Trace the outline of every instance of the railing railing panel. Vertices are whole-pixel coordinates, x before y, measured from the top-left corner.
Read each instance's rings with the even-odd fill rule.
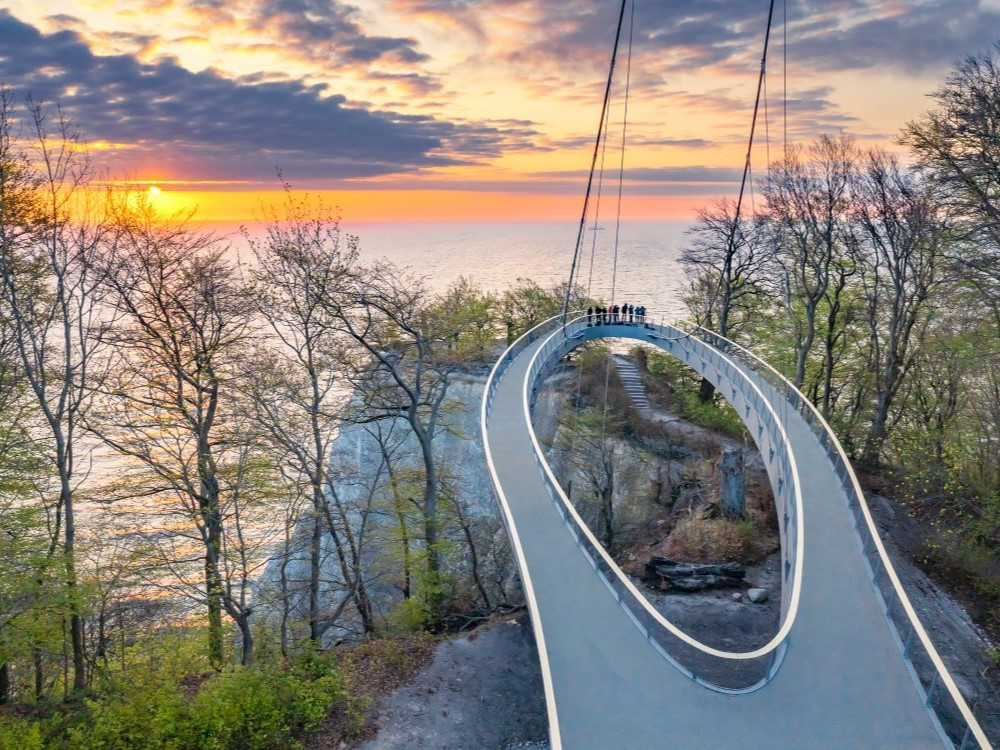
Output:
[[[853,519],[859,545],[875,591],[900,649],[927,707],[940,730],[957,748],[992,748],[977,716],[975,698],[971,703],[962,694],[917,615],[887,553],[851,463],[837,437],[815,406],[784,376],[765,361],[747,349],[713,332],[695,325],[686,324],[687,331],[722,353],[739,361],[765,381],[804,418],[823,448],[840,482]]]
[[[776,674],[786,648],[801,589],[802,505],[796,462],[781,420],[755,383],[733,362],[705,342],[668,326],[651,326],[634,338],[649,339],[710,377],[725,397],[742,407],[739,412],[766,461],[781,524],[782,546],[782,623],[776,636],[765,646],[750,652],[729,652],[709,647],[688,635],[658,612],[621,570],[584,523],[552,473],[533,434],[535,458],[551,496],[574,538],[626,614],[657,651],[692,681],[722,692],[748,692],[762,687]],[[525,380],[524,407],[530,424],[530,410],[546,374],[586,337],[596,337],[606,330],[591,329],[580,317],[562,329],[545,324],[505,353],[487,387],[485,421],[489,418],[497,385],[513,359],[545,334],[545,343],[535,352]],[[631,334],[630,330],[618,326],[616,333]]]

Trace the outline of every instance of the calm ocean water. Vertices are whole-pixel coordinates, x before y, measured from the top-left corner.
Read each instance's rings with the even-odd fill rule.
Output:
[[[426,277],[430,287],[439,292],[460,276],[467,276],[487,288],[501,291],[514,285],[518,278],[530,278],[547,287],[568,278],[578,224],[570,222],[471,222],[357,223],[343,222],[342,230],[360,237],[360,253],[365,260],[383,257]],[[615,299],[619,301],[646,305],[654,315],[672,319],[684,314],[680,296],[684,283],[683,273],[677,261],[689,222],[669,222],[623,222],[619,233]],[[579,280],[587,288],[592,248],[594,253],[591,295],[611,300],[615,226],[609,222],[599,232],[587,231]],[[234,249],[244,253],[245,243],[240,236],[233,237]],[[217,231],[231,231],[234,227],[217,226]]]

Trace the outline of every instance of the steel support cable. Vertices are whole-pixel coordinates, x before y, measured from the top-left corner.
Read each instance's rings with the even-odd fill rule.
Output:
[[[787,109],[788,100],[787,75],[787,62],[788,58],[787,53],[787,0],[783,0],[783,20],[782,27],[783,33],[782,52],[783,58],[782,62],[783,82],[783,159],[787,159],[788,144]]]
[[[732,254],[740,219],[741,209],[751,165],[751,158],[762,91],[765,77],[767,57],[775,4],[775,0],[770,0],[763,52],[761,61],[748,145],[742,178],[734,216],[733,226],[729,234],[728,253]]]
[[[562,322],[565,326],[566,318],[569,307],[577,265],[584,235],[590,197],[598,154],[601,144],[613,80],[624,17],[625,9],[628,0],[622,0],[615,36],[614,44],[604,96],[598,133],[595,142],[582,213],[572,261],[570,274],[562,312]]]
[[[625,152],[628,121],[628,113],[630,86],[630,79],[634,29],[634,0],[633,0],[630,11],[629,33],[624,91],[622,127],[622,135],[620,153],[619,173],[612,274],[611,295],[611,303],[615,305],[617,265],[618,259],[624,175]],[[606,364],[606,373],[604,391],[604,409],[602,417],[602,444],[606,437],[606,424],[608,409],[608,396],[611,355],[608,349]],[[628,313],[622,311],[623,316]]]
[[[602,195],[603,179],[605,168],[607,145],[607,138],[608,124],[610,117],[610,106],[606,113],[604,123],[604,135],[601,152],[601,159],[597,191],[597,198],[595,203],[594,222],[592,229],[592,244],[588,275],[587,292],[587,298],[590,298],[592,289],[593,273],[595,262],[597,234],[599,223],[600,204]]]
[[[597,192],[594,211],[594,223],[592,229],[592,243],[586,296],[590,301],[592,289],[593,273],[595,263],[597,235],[603,186],[603,181],[606,159],[608,135],[608,124],[610,117],[610,106],[605,111],[605,118],[603,124],[603,135],[597,185]],[[573,404],[573,418],[570,431],[570,459],[575,455],[576,435],[582,388],[582,376],[583,368],[581,363],[577,368],[577,379],[575,396]],[[571,484],[566,494],[571,495]],[[564,312],[563,324],[565,324],[565,310]]]

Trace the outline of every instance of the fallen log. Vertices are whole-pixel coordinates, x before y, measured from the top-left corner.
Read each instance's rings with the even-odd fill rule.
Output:
[[[744,567],[740,563],[709,564],[683,563],[654,555],[646,564],[644,568],[643,580],[646,585],[665,591],[693,592],[708,589],[746,587]]]

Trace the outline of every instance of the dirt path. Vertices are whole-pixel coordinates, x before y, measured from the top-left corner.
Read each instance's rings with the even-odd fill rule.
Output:
[[[482,627],[468,635],[443,642],[438,648],[432,663],[411,683],[380,699],[376,709],[376,719],[379,729],[374,738],[356,746],[356,750],[389,750],[417,748],[436,750],[498,750],[517,747],[530,748],[546,747],[547,721],[538,658],[527,613],[514,617],[506,617]]]

